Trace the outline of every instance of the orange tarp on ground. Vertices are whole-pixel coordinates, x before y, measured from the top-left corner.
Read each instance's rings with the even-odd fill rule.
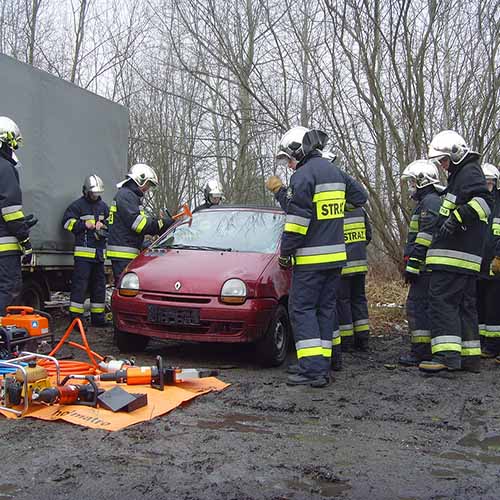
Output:
[[[24,416],[48,420],[56,420],[61,419],[71,423],[97,429],[116,431],[137,423],[149,420],[169,412],[184,403],[194,398],[212,391],[220,391],[231,385],[221,381],[214,377],[211,377],[184,382],[173,386],[166,386],[163,392],[144,385],[130,386],[119,384],[120,387],[130,393],[147,393],[148,405],[128,413],[124,412],[114,412],[104,409],[78,405],[56,405],[48,406],[34,403]],[[106,390],[113,388],[118,384],[111,382],[103,382],[98,385]],[[9,418],[18,418],[13,413],[0,411],[0,413]]]

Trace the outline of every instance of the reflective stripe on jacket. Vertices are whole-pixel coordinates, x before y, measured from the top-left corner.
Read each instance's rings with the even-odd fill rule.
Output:
[[[296,270],[319,270],[344,267],[347,258],[344,237],[344,213],[346,201],[355,206],[363,205],[367,199],[366,192],[359,183],[321,156],[319,152],[313,152],[300,162],[290,180],[289,199],[286,209],[286,218],[281,243],[281,255],[286,256],[294,256],[294,265]]]
[[[482,256],[488,225],[488,219],[492,202],[492,196],[487,188],[485,178],[478,161],[479,156],[475,153],[469,153],[459,165],[452,165],[444,198],[441,204],[438,221],[433,236],[432,242],[426,256],[426,266],[431,269],[444,270],[467,274],[475,274],[480,272]],[[457,218],[461,225],[452,235],[444,237],[439,236],[439,229],[446,219],[451,216]]]

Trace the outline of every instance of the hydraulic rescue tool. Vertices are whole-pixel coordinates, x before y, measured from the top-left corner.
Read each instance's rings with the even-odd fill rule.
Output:
[[[157,356],[155,366],[133,366],[110,373],[104,373],[98,376],[100,381],[113,381],[130,385],[143,385],[147,384],[156,389],[163,390],[165,385],[172,385],[189,380],[208,377],[217,376],[218,370],[196,369],[191,368],[184,369],[173,367],[164,367],[161,356]]]
[[[49,404],[72,405],[79,405],[97,407],[97,398],[104,390],[97,387],[93,376],[87,375],[68,375],[63,380],[60,385],[47,387],[39,391],[33,393],[33,401]],[[88,383],[82,384],[67,384],[71,380],[84,380]]]
[[[29,406],[36,398],[36,394],[52,385],[48,370],[44,367],[40,366],[36,361],[43,360],[55,364],[56,380],[59,385],[60,373],[60,369],[58,360],[52,357],[34,353],[22,352],[19,357],[6,361],[7,360],[0,361],[0,369],[2,369],[2,391],[0,394],[0,409],[13,413],[18,416],[23,416],[27,411]],[[16,409],[12,407],[22,405],[22,409]]]

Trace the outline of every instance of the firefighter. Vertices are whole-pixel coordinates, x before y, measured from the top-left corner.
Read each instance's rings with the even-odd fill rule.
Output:
[[[279,262],[282,267],[293,266],[289,308],[296,346],[298,362],[288,377],[287,385],[310,385],[314,387],[323,387],[329,383],[333,334],[336,322],[335,287],[346,259],[343,227],[344,209],[346,201],[358,207],[366,202],[367,194],[361,186],[343,173],[340,169],[321,156],[321,150],[328,139],[324,132],[295,126],[282,137],[277,155],[277,159],[286,159],[290,167],[294,170],[287,193],[286,219],[281,242]]]
[[[371,240],[372,232],[366,211],[361,207],[355,207],[346,203],[344,223],[344,236],[346,247],[347,259],[346,266],[342,268],[341,276],[336,293],[337,297],[337,312],[340,336],[338,340],[340,349],[334,346],[332,353],[332,366],[334,370],[340,370],[342,365],[341,351],[347,352],[353,350],[368,351],[369,333],[368,307],[365,289],[365,278],[368,269],[366,247]],[[337,157],[333,151],[323,151],[322,156],[333,163]]]
[[[116,185],[119,189],[110,208],[110,213],[108,221],[109,233],[107,255],[111,262],[116,285],[121,274],[126,267],[139,253],[142,247],[145,235],[161,235],[174,221],[171,217],[156,218],[147,216],[142,205],[143,196],[149,189],[158,185],[158,178],[154,170],[146,164],[135,164],[130,169],[125,179]]]
[[[22,287],[22,277],[21,264],[30,265],[32,260],[32,248],[29,237],[29,229],[38,221],[31,215],[25,217],[22,206],[22,196],[17,168],[19,164],[15,152],[22,143],[22,138],[19,128],[14,121],[7,117],[1,115],[0,120],[0,208],[1,212],[0,223],[0,317],[5,314],[5,308],[10,305],[21,291]]]
[[[481,356],[485,358],[492,358],[500,355],[500,312],[498,306],[498,298],[500,290],[500,189],[500,173],[494,165],[484,162],[482,169],[485,176],[487,185],[494,198],[492,212],[489,217],[488,232],[481,265],[481,274],[478,283],[478,316],[481,345]]]
[[[480,155],[472,151],[462,137],[454,131],[446,130],[436,135],[432,140],[429,147],[429,159],[448,173],[448,182],[441,205],[435,232],[426,256],[426,267],[432,271],[429,288],[429,316],[431,324],[431,339],[432,360],[420,362],[419,369],[433,374],[442,370],[463,370],[479,372],[480,345],[476,304],[476,283],[481,265],[483,246],[486,238],[492,197],[487,188],[484,175],[479,164]]]
[[[104,265],[107,233],[106,221],[109,215],[109,206],[100,198],[105,189],[102,179],[96,175],[90,175],[85,179],[82,189],[82,196],[70,204],[64,213],[62,222],[64,229],[74,234],[74,264],[69,312],[72,318],[83,316],[85,298],[88,290],[90,297],[91,325],[97,327],[106,326],[105,315],[105,303],[106,281]]]
[[[427,251],[432,242],[434,229],[437,221],[441,202],[440,196],[442,188],[439,184],[439,174],[438,169],[430,160],[418,160],[409,164],[404,170],[401,178],[408,182],[408,192],[416,204],[411,217],[406,246],[404,252],[405,269],[404,274],[405,280],[410,286],[406,304],[406,310],[411,340],[411,351],[400,356],[399,363],[406,366],[418,366],[422,360],[432,360],[431,349],[431,333],[428,315],[428,295],[430,275],[425,265],[425,259]]]
[[[207,182],[203,192],[204,194],[205,203],[196,207],[193,212],[193,213],[203,209],[209,208],[215,205],[217,206],[220,205],[223,195],[223,191],[221,186],[219,182],[215,180],[211,180]]]

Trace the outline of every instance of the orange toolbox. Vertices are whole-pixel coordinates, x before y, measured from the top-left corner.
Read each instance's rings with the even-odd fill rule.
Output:
[[[32,307],[24,306],[8,306],[6,309],[6,315],[0,318],[0,326],[6,327],[13,326],[25,329],[31,337],[35,337],[49,334],[49,321],[47,317],[34,310]]]

